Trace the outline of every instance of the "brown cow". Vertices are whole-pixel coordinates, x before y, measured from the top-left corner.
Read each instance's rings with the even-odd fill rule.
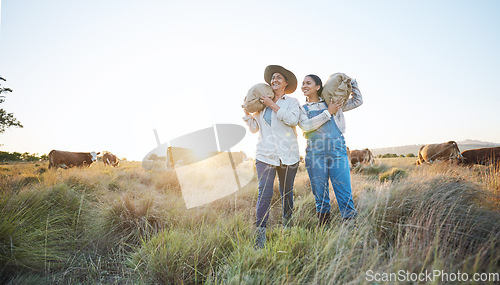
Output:
[[[104,152],[103,157],[103,161],[104,165],[110,165],[114,167],[115,167],[119,165],[119,161],[117,157],[113,154],[109,152]]]
[[[461,153],[464,158],[461,162],[462,164],[467,165],[479,164],[486,165],[492,164],[496,165],[500,165],[500,147],[491,147],[487,148],[483,148],[466,150]]]
[[[361,163],[373,165],[374,161],[374,158],[372,152],[367,148],[366,148],[362,150],[354,150],[350,151],[350,159],[351,165],[356,165],[357,163]]]
[[[425,163],[431,163],[438,160],[446,161],[453,160],[457,160],[462,158],[462,157],[457,144],[455,141],[449,141],[449,142],[437,144],[432,144],[422,145],[419,150],[418,155],[418,159],[415,164],[418,165]]]
[[[62,166],[60,167],[68,168],[76,166],[89,166],[97,160],[97,155],[101,152],[95,153],[97,152],[71,152],[65,151],[53,150],[48,154],[49,160],[49,169],[55,167]]]

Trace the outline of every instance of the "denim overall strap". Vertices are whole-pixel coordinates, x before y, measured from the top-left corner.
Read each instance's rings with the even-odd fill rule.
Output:
[[[334,118],[331,118],[330,120],[324,123],[321,127],[314,131],[303,134],[309,140],[314,140],[332,138],[336,138],[343,137],[342,133],[335,122]],[[319,110],[311,110],[307,104],[303,106],[309,119],[310,119],[324,112],[327,108],[326,103],[323,103],[324,107]]]

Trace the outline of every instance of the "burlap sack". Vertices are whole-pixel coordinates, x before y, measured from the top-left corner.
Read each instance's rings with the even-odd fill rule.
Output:
[[[322,90],[321,96],[328,105],[333,97],[333,102],[338,102],[339,100],[343,100],[343,105],[345,105],[352,91],[351,80],[348,76],[342,73],[336,73],[331,75],[323,87],[323,92]]]
[[[268,84],[263,83],[259,83],[251,87],[246,96],[244,100],[243,108],[250,113],[253,113],[258,111],[262,111],[265,107],[265,105],[261,103],[259,99],[263,96],[268,97],[272,99],[274,98],[274,93],[272,89]]]

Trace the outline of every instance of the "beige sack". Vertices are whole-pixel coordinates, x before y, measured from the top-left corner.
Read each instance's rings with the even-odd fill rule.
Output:
[[[259,111],[262,111],[266,106],[260,102],[260,99],[263,95],[272,99],[274,98],[274,93],[272,89],[268,84],[263,83],[259,83],[250,88],[250,89],[245,97],[243,107],[247,112],[252,113]]]
[[[333,102],[337,102],[342,99],[344,107],[352,91],[351,80],[348,76],[342,73],[336,73],[331,75],[323,87],[323,92],[322,90],[321,96],[328,105],[333,97]]]

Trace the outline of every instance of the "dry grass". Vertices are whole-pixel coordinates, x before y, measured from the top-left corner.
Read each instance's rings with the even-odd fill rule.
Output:
[[[415,163],[417,159],[416,157],[408,157],[400,158],[402,157],[398,157],[396,158],[376,158],[375,160],[375,164],[383,164],[388,165],[393,167],[408,168],[415,165]]]
[[[365,271],[394,272],[401,269],[417,272],[436,269],[452,272],[498,272],[500,257],[500,170],[492,167],[477,167],[466,168],[448,164],[414,166],[414,158],[377,158],[375,166],[360,166],[352,170],[353,193],[358,210],[357,228],[342,223],[332,194],[333,223],[329,229],[317,228],[317,220],[307,172],[299,170],[295,182],[294,218],[296,226],[288,231],[281,231],[281,204],[277,186],[273,198],[268,227],[268,247],[261,251],[253,251],[253,228],[257,195],[256,177],[239,192],[204,206],[186,210],[175,172],[144,170],[138,162],[122,162],[118,168],[107,167],[98,162],[89,168],[47,170],[47,163],[0,165],[0,244],[0,283],[58,283],[71,284],[86,283],[123,284],[180,283],[234,284],[275,283],[366,283]],[[398,169],[407,174],[384,180],[378,178],[386,172],[395,174]]]

